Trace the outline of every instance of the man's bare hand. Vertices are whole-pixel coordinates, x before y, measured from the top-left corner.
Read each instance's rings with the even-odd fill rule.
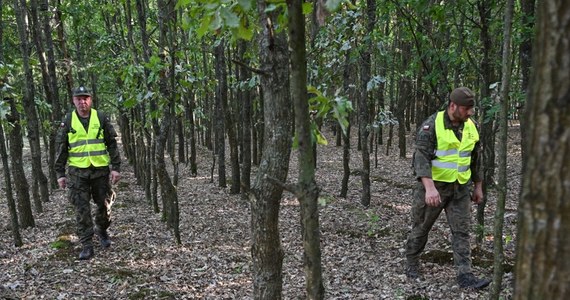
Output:
[[[66,177],[59,177],[57,181],[59,186],[61,189],[65,189],[67,186],[67,181]]]
[[[110,177],[112,185],[113,184],[115,184],[120,180],[121,176],[119,172],[115,171],[111,171]]]

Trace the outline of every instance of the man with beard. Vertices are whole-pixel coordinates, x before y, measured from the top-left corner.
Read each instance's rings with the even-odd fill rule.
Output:
[[[406,242],[406,276],[411,279],[421,278],[419,258],[426,245],[429,232],[442,211],[446,211],[447,220],[452,233],[452,245],[454,262],[457,272],[457,281],[460,287],[480,289],[489,285],[490,280],[477,278],[471,271],[471,251],[469,237],[471,214],[470,200],[479,205],[483,198],[481,169],[479,165],[481,155],[477,126],[470,118],[474,113],[475,95],[469,88],[459,87],[451,92],[447,108],[432,115],[419,128],[416,140],[416,147],[413,160],[413,167],[417,182],[412,208],[412,229]],[[471,186],[472,181],[474,187],[471,193]]]

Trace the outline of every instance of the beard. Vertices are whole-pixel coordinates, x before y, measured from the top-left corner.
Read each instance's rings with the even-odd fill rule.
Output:
[[[469,115],[462,115],[457,108],[452,114],[454,119],[460,122],[465,122],[469,119]]]

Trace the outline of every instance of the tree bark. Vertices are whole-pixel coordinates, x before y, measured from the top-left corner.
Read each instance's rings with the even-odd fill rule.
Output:
[[[156,151],[155,156],[156,162],[156,172],[160,185],[161,194],[163,203],[163,215],[169,227],[173,229],[178,243],[180,242],[178,223],[178,200],[177,191],[173,183],[167,170],[164,155],[167,145],[167,140],[173,124],[172,120],[173,116],[174,99],[172,91],[169,87],[168,79],[174,75],[171,68],[165,68],[160,72],[159,85],[159,89],[162,97],[166,100],[166,104],[163,108],[163,114],[160,126],[154,130],[158,132],[156,144]],[[159,31],[159,48],[165,50],[161,53],[166,53],[173,55],[174,47],[168,40],[172,41],[172,23],[175,23],[174,4],[163,0],[159,0],[158,5],[159,9],[158,13]],[[170,63],[166,58],[166,54],[161,57],[165,66],[170,66],[176,62],[170,56]]]
[[[568,84],[570,80],[570,43],[570,7],[566,1],[543,1],[538,8],[537,33],[533,57],[533,68],[525,118],[529,132],[527,143],[523,145],[527,150],[527,162],[523,171],[523,178],[521,198],[519,209],[514,299],[568,299],[570,295],[570,220],[570,170],[570,88]]]
[[[57,188],[57,180],[54,166],[55,152],[56,144],[55,146],[56,129],[63,115],[59,95],[56,70],[56,62],[54,46],[52,35],[52,29],[50,23],[53,18],[52,13],[49,8],[49,4],[48,0],[41,0],[39,9],[43,31],[43,35],[45,43],[45,49],[47,57],[47,68],[48,88],[46,91],[47,102],[52,105],[51,120],[55,126],[50,127],[49,135],[48,172],[52,188]]]
[[[349,122],[345,132],[339,129],[337,134],[342,135],[343,147],[343,176],[341,186],[341,190],[339,196],[345,198],[347,197],[348,188],[348,184],[350,176],[350,138],[351,124],[350,115],[346,117]],[[350,86],[350,76],[351,70],[350,57],[350,53],[348,50],[345,55],[345,60],[343,74],[343,89],[346,94],[350,93],[349,92]]]
[[[59,42],[60,50],[62,53],[62,58],[64,65],[64,74],[65,82],[67,89],[67,95],[66,99],[70,99],[68,100],[71,101],[72,97],[71,93],[73,88],[72,65],[71,64],[72,60],[69,53],[65,36],[63,20],[62,19],[62,12],[57,8],[62,6],[61,0],[56,0],[55,11],[55,28],[57,28],[57,33]]]
[[[252,124],[251,120],[252,106],[251,93],[249,87],[243,87],[238,94],[242,105],[241,115],[242,127],[242,150],[243,160],[242,173],[240,178],[242,190],[242,194],[245,198],[250,189],[251,185],[252,146]],[[243,66],[238,67],[239,76],[238,78],[239,82],[244,82],[251,77],[251,72]],[[238,57],[245,65],[249,62],[245,60],[246,43],[241,40],[238,44]]]
[[[362,158],[362,166],[361,177],[362,185],[361,204],[367,208],[370,204],[370,191],[371,187],[370,178],[370,156],[368,144],[368,139],[370,131],[369,111],[368,98],[369,94],[367,89],[367,85],[370,79],[371,73],[371,58],[372,44],[370,38],[364,42],[365,44],[361,57],[361,70],[359,104],[359,122],[360,142]],[[374,0],[366,0],[365,14],[367,15],[366,26],[368,32],[372,32],[374,29],[376,21],[376,4]]]
[[[215,126],[215,135],[216,139],[215,146],[215,151],[218,157],[218,186],[224,188],[227,186],[226,181],[225,152],[225,120],[224,103],[227,99],[226,66],[225,62],[224,45],[223,39],[215,48],[215,72],[218,83],[216,87],[215,110],[215,116],[214,120]]]
[[[521,72],[521,90],[528,96],[532,59],[532,45],[534,34],[535,20],[535,0],[520,0],[521,9],[522,17],[521,15],[522,25],[521,23],[523,33],[522,40],[519,47],[520,66]],[[521,139],[521,143],[524,144],[528,132],[524,126],[528,123],[521,119],[520,121]],[[521,102],[516,109],[522,110],[520,114],[523,118],[526,104]],[[523,157],[522,161],[523,167],[526,162],[525,155],[525,148],[522,148],[521,156]]]
[[[11,227],[14,246],[19,247],[23,245],[18,217],[15,200],[13,196],[12,184],[12,180],[10,172],[10,166],[8,162],[8,155],[6,147],[5,135],[3,127],[3,120],[0,120],[0,157],[1,157],[4,175],[4,184],[8,207],[11,219]],[[3,30],[4,26],[3,17],[3,1],[0,0],[0,45],[3,44]],[[0,82],[0,100],[4,101],[3,90],[4,84]],[[4,61],[4,56],[3,47],[0,47],[0,61]]]
[[[250,195],[251,205],[251,234],[253,269],[253,299],[268,299],[277,300],[282,299],[282,269],[283,253],[279,231],[279,209],[283,188],[280,183],[286,182],[288,171],[291,147],[291,100],[289,92],[289,69],[287,37],[284,31],[276,32],[278,16],[276,12],[266,12],[267,2],[263,0],[257,0],[262,32],[259,37],[260,67],[263,72],[260,76],[261,83],[265,129],[263,154]]]
[[[225,125],[230,153],[230,158],[231,176],[232,180],[230,188],[230,194],[238,194],[240,191],[240,175],[239,152],[239,147],[237,135],[241,126],[236,122],[234,116],[237,109],[235,104],[237,103],[233,95],[228,96],[223,99],[223,109],[225,113]],[[227,94],[228,89],[227,78],[228,72],[225,72],[224,80],[226,84],[223,87]],[[231,64],[226,64],[228,68],[231,74]],[[231,98],[234,101],[227,103]],[[231,53],[226,56],[231,57]]]
[[[410,99],[411,91],[411,78],[407,76],[402,76],[399,82],[399,91],[398,102],[396,108],[396,115],[398,122],[398,138],[399,158],[406,158],[406,131],[405,110],[408,104],[408,99]],[[409,66],[411,59],[411,46],[409,42],[403,39],[401,42],[401,63],[402,73],[406,74],[405,73]]]
[[[490,84],[496,81],[491,62],[495,59],[493,53],[493,42],[491,28],[491,8],[493,7],[490,0],[481,0],[476,4],[479,10],[480,26],[480,41],[482,45],[482,52],[483,56],[480,62],[481,77],[480,94],[481,119],[479,123],[480,127],[481,144],[483,151],[483,156],[482,160],[483,168],[483,195],[484,193],[483,201],[477,206],[477,224],[478,228],[476,238],[477,244],[482,244],[484,233],[485,219],[484,221],[486,203],[488,194],[488,189],[492,184],[495,171],[495,139],[494,122],[495,116],[487,116],[487,112],[491,109],[492,105],[491,101]]]
[[[8,207],[11,219],[11,228],[14,246],[19,247],[23,245],[22,238],[20,232],[20,227],[18,219],[18,215],[16,207],[16,203],[13,196],[12,185],[12,181],[10,171],[10,166],[8,162],[8,155],[6,147],[3,127],[0,121],[0,154],[2,161],[4,176],[5,192],[7,200]],[[0,7],[0,19],[2,15]],[[0,100],[2,96],[2,94],[0,90]],[[0,0],[0,6],[2,4]],[[0,41],[2,40],[0,37]]]
[[[498,184],[497,188],[498,194],[494,219],[494,230],[493,253],[494,251],[493,283],[490,293],[490,299],[499,299],[500,295],[504,270],[503,265],[504,259],[503,234],[505,207],[507,192],[507,175],[506,170],[507,160],[508,122],[507,118],[509,105],[509,95],[511,75],[511,42],[512,24],[514,5],[514,0],[508,0],[505,11],[504,24],[503,45],[502,64],[501,103],[501,108],[499,112],[499,129],[498,152]]]
[[[291,80],[290,84],[291,94],[294,103],[296,132],[298,139],[298,154],[299,176],[295,193],[301,206],[301,227],[304,250],[304,267],[306,279],[305,290],[307,299],[324,299],[324,288],[322,276],[321,259],[319,215],[318,205],[319,189],[315,179],[315,159],[313,146],[317,142],[312,142],[312,138],[307,91],[307,79],[305,25],[304,17],[302,11],[302,0],[288,0],[289,32],[289,47],[291,51]]]
[[[10,114],[7,119],[10,125],[11,130],[8,134],[9,146],[9,152],[12,175],[16,193],[19,218],[19,225],[23,228],[35,227],[35,222],[32,211],[29,192],[29,186],[23,166],[23,155],[22,151],[23,147],[22,132],[20,115],[13,99],[3,99],[8,101],[10,106]]]
[[[40,213],[43,212],[42,202],[49,202],[49,196],[48,180],[43,172],[42,167],[39,124],[38,117],[34,100],[34,81],[31,67],[29,61],[29,48],[27,28],[24,22],[26,4],[26,0],[15,0],[15,12],[18,28],[21,49],[22,53],[24,74],[24,83],[23,87],[24,91],[23,100],[24,111],[26,112],[27,118],[26,126],[31,155],[33,182],[38,184],[39,191],[39,195],[34,195],[34,200],[36,211]]]

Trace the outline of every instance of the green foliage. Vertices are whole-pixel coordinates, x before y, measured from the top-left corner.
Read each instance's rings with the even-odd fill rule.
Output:
[[[51,243],[50,242],[50,247],[54,249],[69,249],[73,247],[73,244],[68,236],[60,236],[57,240]]]
[[[351,3],[353,2],[346,0],[327,0],[325,4],[326,9],[330,12],[335,12],[339,10],[342,5],[343,4],[344,4],[350,9],[356,9],[356,6]]]
[[[384,77],[378,76],[372,76],[372,77],[367,84],[367,91],[369,92],[377,88],[382,84],[386,82],[386,80]]]
[[[196,30],[199,39],[200,38],[211,32],[218,34],[223,30],[227,30],[232,33],[232,37],[238,39],[251,40],[255,30],[248,24],[252,24],[248,17],[248,12],[252,10],[252,0],[200,0],[196,1],[184,0],[179,0],[175,7],[179,9],[190,9],[189,13],[193,16],[199,18],[200,27]],[[186,18],[183,24],[185,29],[189,29],[192,18]]]
[[[505,246],[507,246],[513,241],[513,237],[510,235],[506,235],[504,238],[504,242]]]
[[[2,121],[6,120],[6,117],[10,111],[10,109],[7,103],[1,99],[0,100],[0,121]]]
[[[316,88],[312,86],[308,86],[307,91],[315,96],[309,99],[309,110],[313,113],[314,117],[313,118],[320,121],[325,120],[331,111],[334,119],[339,122],[342,130],[345,134],[349,123],[348,116],[353,110],[352,103],[345,97],[337,95],[332,101]]]
[[[375,118],[371,124],[373,130],[377,133],[381,130],[382,126],[391,125],[398,125],[398,121],[391,111],[383,109],[380,109]]]
[[[368,220],[369,228],[367,232],[367,234],[369,237],[373,236],[379,227],[379,224],[380,218],[377,214],[373,213],[367,213],[368,217]]]

